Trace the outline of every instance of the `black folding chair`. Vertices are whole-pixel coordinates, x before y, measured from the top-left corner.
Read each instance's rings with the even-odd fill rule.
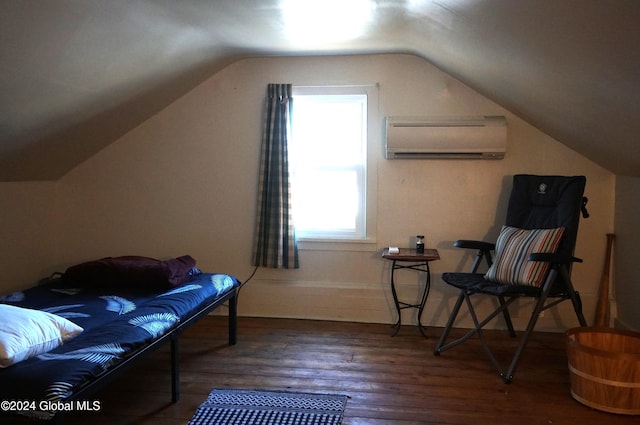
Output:
[[[584,218],[589,217],[586,208],[587,198],[583,196],[586,180],[585,176],[554,176],[514,175],[506,221],[495,244],[481,241],[461,240],[455,242],[454,247],[477,249],[477,254],[470,273],[443,273],[442,280],[460,290],[459,296],[434,352],[437,355],[464,342],[477,334],[484,349],[505,383],[511,382],[520,358],[539,317],[541,312],[566,300],[571,301],[580,325],[586,326],[579,294],[573,287],[570,277],[571,264],[583,260],[573,257],[581,211]],[[509,306],[520,297],[535,298],[533,311],[508,368],[504,370],[490,348],[482,332],[482,328],[500,315],[504,318],[510,337],[516,336],[509,312]],[[463,303],[467,306],[475,327],[460,338],[446,342]],[[472,300],[480,296],[497,297],[497,308],[484,319],[479,321]],[[486,274],[479,273],[478,269],[484,257],[489,268]],[[495,264],[492,258],[491,251],[495,252]]]

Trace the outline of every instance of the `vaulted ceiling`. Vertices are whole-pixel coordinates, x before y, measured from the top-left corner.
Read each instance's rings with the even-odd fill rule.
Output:
[[[401,52],[417,54],[561,142],[618,175],[640,176],[640,0],[169,0],[65,0],[45,1],[1,0],[0,5],[0,181],[55,180],[80,163],[233,61],[246,57],[266,55],[321,55]]]

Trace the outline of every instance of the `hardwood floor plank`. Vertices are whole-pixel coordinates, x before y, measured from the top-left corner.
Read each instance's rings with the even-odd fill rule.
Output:
[[[75,413],[67,418],[67,425],[138,424],[185,425],[213,388],[252,388],[340,394],[349,396],[343,425],[400,425],[421,424],[444,425],[561,425],[566,424],[613,425],[638,423],[638,417],[610,414],[588,408],[571,398],[564,335],[555,333],[535,333],[524,355],[512,384],[504,384],[490,363],[479,342],[474,339],[439,356],[432,354],[441,328],[428,328],[429,338],[423,338],[415,326],[403,327],[397,337],[390,337],[391,329],[388,325],[281,319],[239,318],[238,345],[226,345],[226,322],[224,317],[209,316],[182,334],[180,345],[181,400],[175,404],[170,404],[169,351],[164,348],[153,354],[146,363],[135,368],[94,397],[102,403],[102,411],[95,413]],[[497,356],[505,363],[517,343],[500,330],[485,333]]]

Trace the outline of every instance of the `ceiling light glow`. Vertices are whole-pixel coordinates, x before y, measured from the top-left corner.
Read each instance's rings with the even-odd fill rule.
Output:
[[[287,36],[292,43],[303,45],[325,43],[337,43],[354,39],[362,35],[375,9],[375,3],[369,0],[282,0],[281,7]]]

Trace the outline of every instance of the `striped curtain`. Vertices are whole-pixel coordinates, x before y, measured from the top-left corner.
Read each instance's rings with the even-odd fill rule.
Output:
[[[256,225],[256,244],[254,256],[254,266],[277,268],[299,268],[298,252],[291,212],[291,194],[290,190],[288,152],[287,145],[291,127],[292,89],[292,84],[268,84],[262,143],[258,190],[258,215]]]

